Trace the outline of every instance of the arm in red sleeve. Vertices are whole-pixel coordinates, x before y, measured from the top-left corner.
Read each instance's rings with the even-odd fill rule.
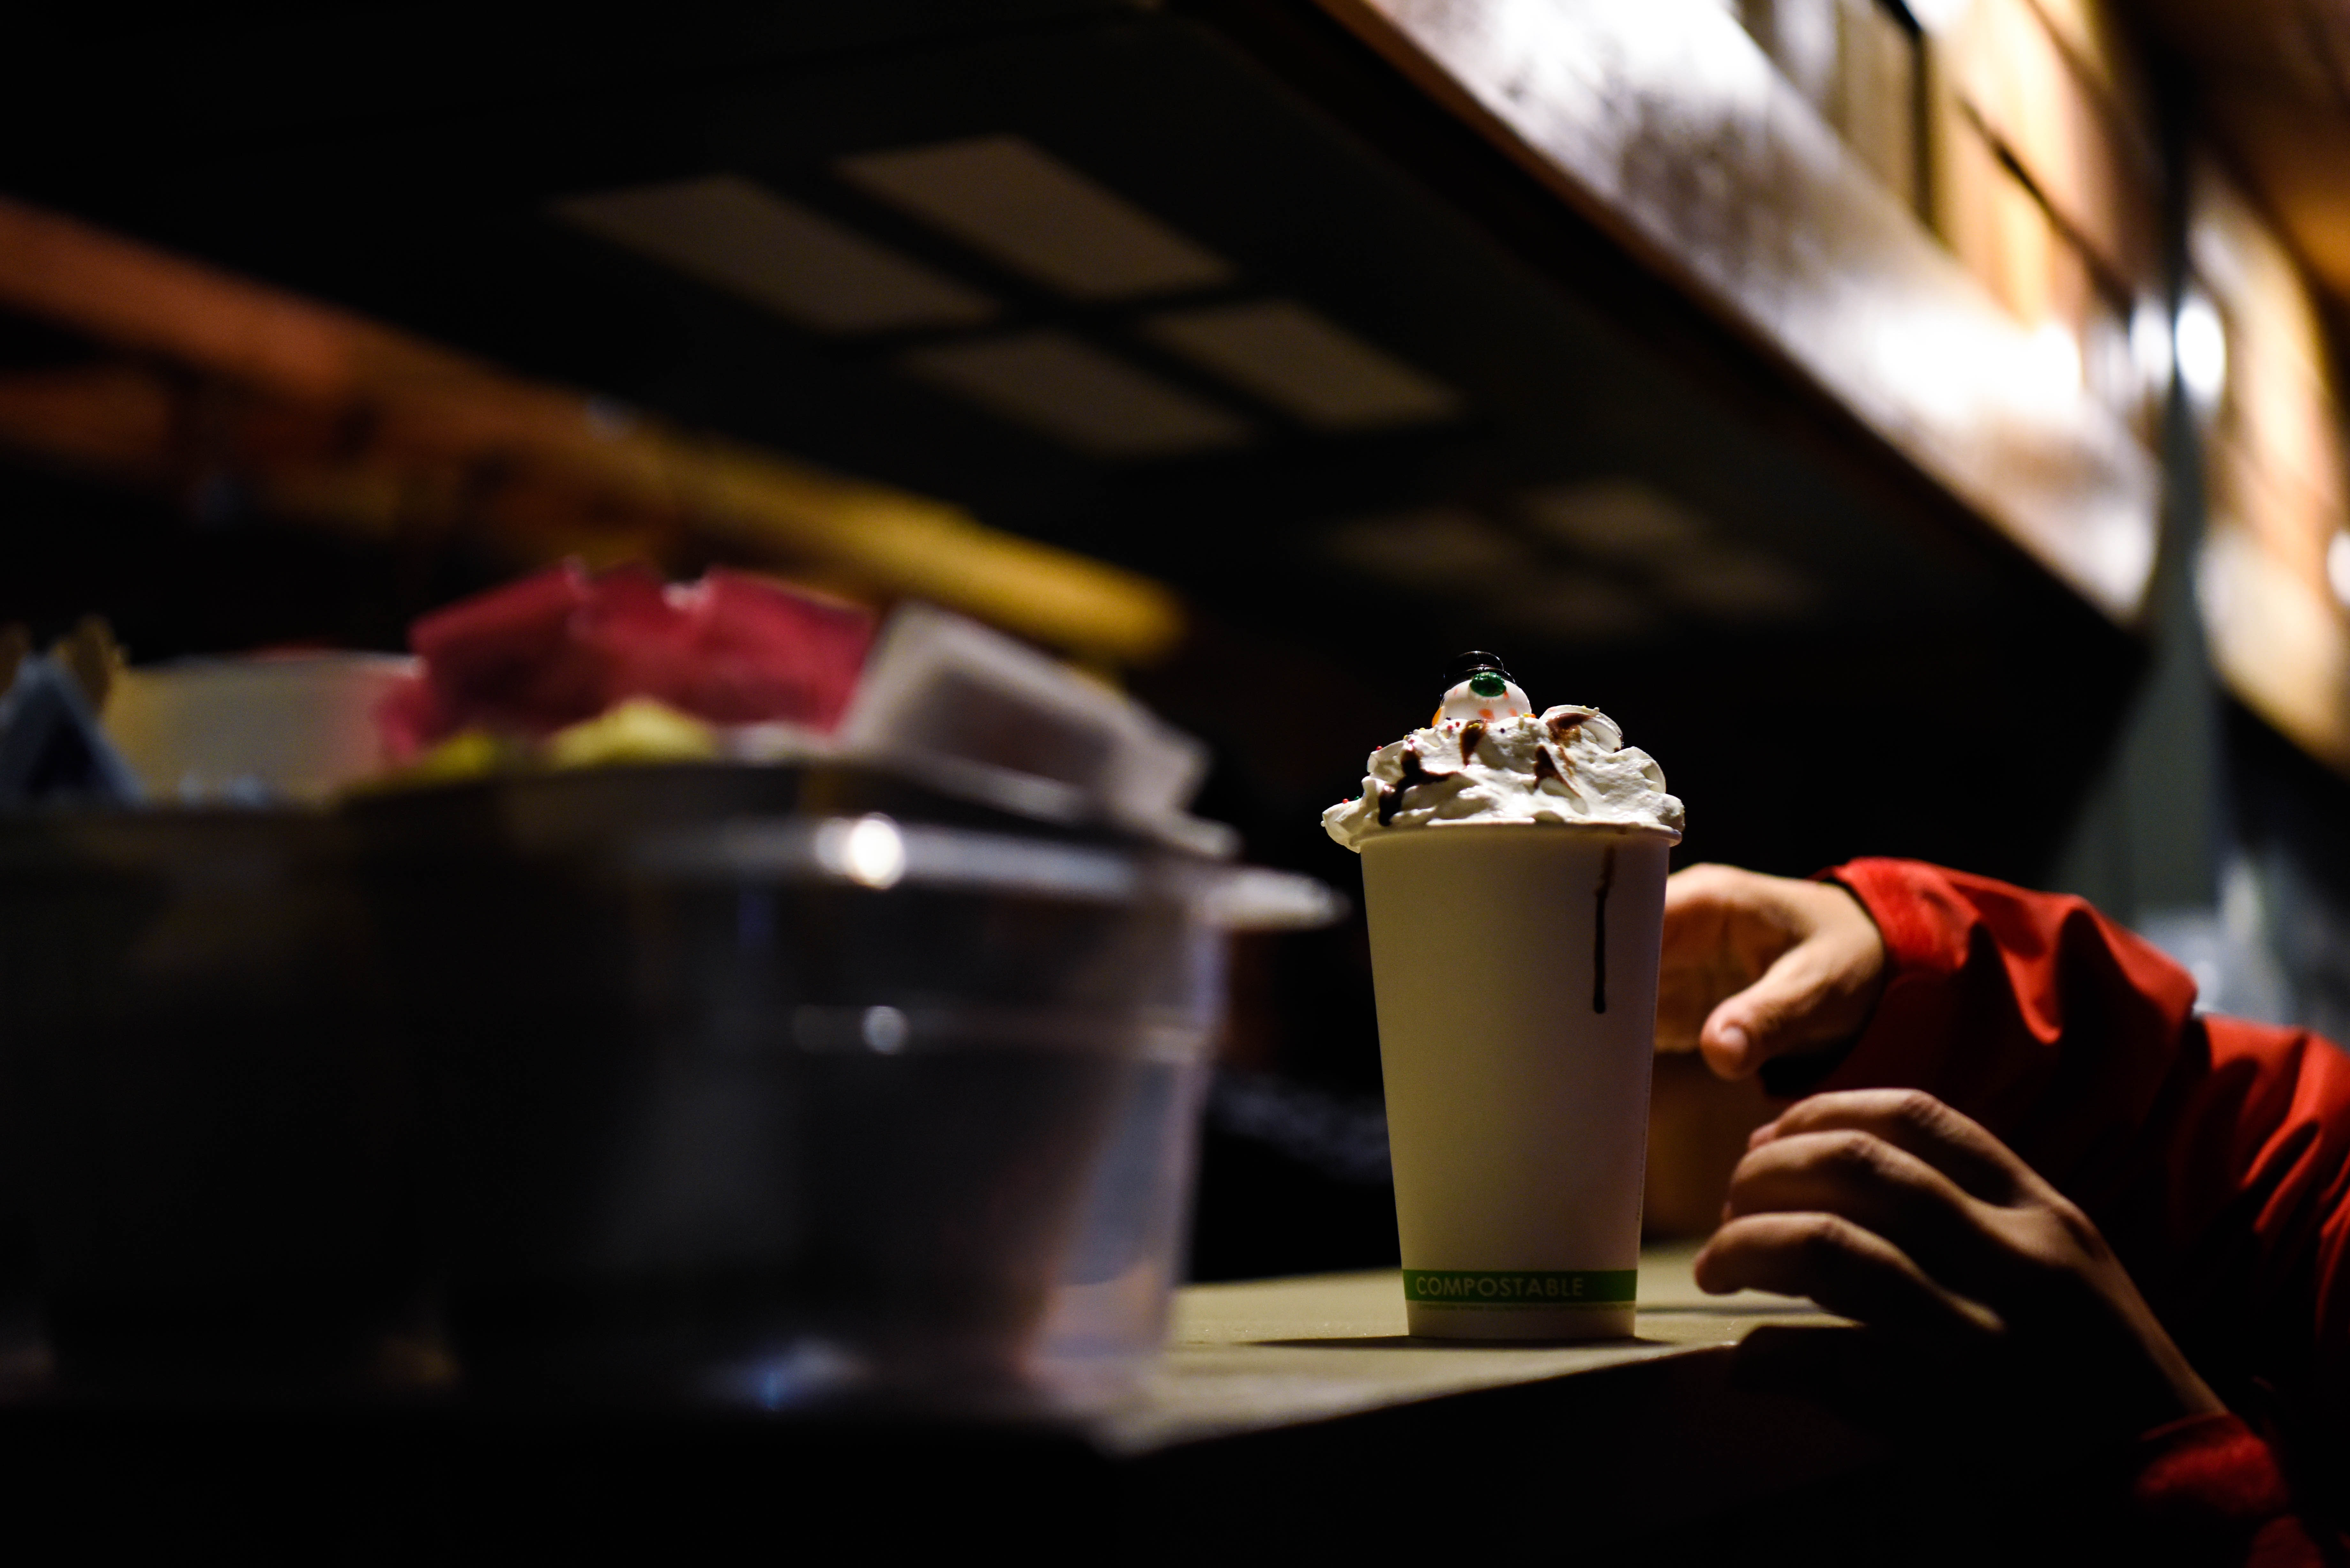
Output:
[[[2272,1388],[2296,1454],[2339,1475],[2350,1446],[2350,1056],[2309,1033],[2194,1016],[2192,980],[2177,965],[2076,898],[2029,892],[1991,880],[1909,862],[1861,859],[1830,873],[1867,908],[1887,944],[1889,980],[1866,1032],[1820,1087],[1921,1086],[1982,1123],[2090,1213],[2189,1359],[2238,1407]]]
[[[2209,1415],[2175,1421],[2144,1435],[2135,1447],[2128,1504],[2135,1521],[2134,1560],[2180,1563],[2227,1562],[2264,1568],[2322,1564],[2324,1559],[2301,1520],[2293,1515],[2291,1496],[2272,1452],[2238,1416]]]

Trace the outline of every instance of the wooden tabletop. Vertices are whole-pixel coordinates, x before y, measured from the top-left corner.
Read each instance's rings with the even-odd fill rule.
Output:
[[[1788,1297],[1705,1298],[1690,1282],[1689,1246],[1644,1254],[1636,1335],[1586,1345],[1448,1344],[1408,1337],[1397,1271],[1191,1287],[1180,1293],[1166,1357],[1139,1396],[1085,1432],[1056,1424],[768,1418],[741,1412],[473,1407],[452,1401],[380,1407],[0,1403],[0,1460],[18,1484],[11,1503],[19,1530],[114,1531],[147,1548],[146,1531],[177,1550],[191,1520],[247,1538],[256,1520],[288,1542],[359,1542],[401,1559],[539,1550],[550,1539],[608,1555],[616,1540],[647,1554],[704,1540],[730,1546],[779,1518],[840,1521],[897,1554],[966,1552],[972,1539],[1019,1539],[1035,1560],[1194,1564],[1217,1558],[1323,1560],[1456,1546],[1464,1509],[1478,1521],[1479,1555],[1509,1562],[1621,1552],[1644,1564],[1752,1560],[1748,1544],[1813,1540],[1821,1521],[1856,1517],[1855,1499],[1934,1497],[1884,1489],[1886,1449],[1803,1395],[1741,1380],[1732,1346],[1766,1324],[1826,1327],[1840,1322]]]
[[[1409,1338],[1399,1280],[1396,1270],[1187,1287],[1178,1294],[1166,1360],[1140,1397],[1098,1423],[1095,1439],[1113,1452],[1137,1456],[1176,1445],[1263,1431],[1509,1386],[1538,1383],[1729,1346],[1765,1324],[1825,1325],[1840,1322],[1804,1300],[1751,1293],[1715,1298],[1699,1291],[1690,1271],[1697,1242],[1651,1247],[1642,1254],[1636,1336],[1579,1345],[1503,1345]]]

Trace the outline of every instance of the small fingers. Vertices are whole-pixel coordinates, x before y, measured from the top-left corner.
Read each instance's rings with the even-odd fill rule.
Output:
[[[1766,945],[1758,953],[1756,926],[1773,879],[1723,866],[1701,865],[1679,871],[1668,879],[1659,978],[1656,1043],[1659,1051],[1697,1051],[1707,1017],[1722,1000],[1751,984],[1776,955],[1796,938],[1783,930],[1764,939]]]
[[[1814,954],[1800,947],[1789,952],[1754,983],[1724,1000],[1708,1015],[1698,1035],[1698,1046],[1718,1075],[1732,1078],[1749,1077],[1772,1059],[1825,1044],[1843,1032],[1828,1026],[1820,1016],[1825,990]]]
[[[1981,1126],[1930,1095],[1916,1089],[1867,1089],[1817,1095],[1796,1103],[1751,1137],[1751,1148],[1782,1138],[1840,1131],[1866,1133],[1925,1162],[1971,1197],[1994,1204],[2011,1204],[2025,1197],[2043,1196],[2046,1184],[2016,1155]]]
[[[2004,1333],[1997,1314],[1937,1282],[1895,1244],[1851,1220],[1825,1212],[1757,1214],[1733,1219],[1718,1231],[1695,1261],[1696,1277],[1702,1289],[1720,1295],[1745,1288],[1810,1298],[1831,1312],[1894,1332],[1977,1339]]]
[[[1995,1241],[1985,1231],[1981,1207],[1930,1164],[1865,1131],[1839,1129],[1773,1138],[1749,1151],[1733,1173],[1724,1208],[1725,1219],[1764,1213],[1822,1212],[1847,1220],[1888,1241],[1941,1280],[1965,1289],[1982,1282]]]
[[[1699,1044],[1718,1074],[1734,1078],[1749,1075],[1771,1059],[1824,1046],[1856,1034],[1865,1025],[1881,986],[1885,961],[1882,941],[1871,919],[1850,894],[1838,887],[1794,882],[1776,895],[1785,908],[1779,919],[1801,937],[1772,956],[1757,979],[1714,1007],[1700,1033]]]

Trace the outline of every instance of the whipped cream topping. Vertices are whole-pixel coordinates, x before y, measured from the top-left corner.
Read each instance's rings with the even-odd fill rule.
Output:
[[[1482,696],[1464,682],[1450,691],[1430,724],[1371,754],[1360,796],[1329,807],[1321,820],[1333,840],[1358,852],[1365,838],[1384,831],[1454,824],[1552,824],[1646,827],[1679,834],[1684,823],[1682,802],[1667,792],[1664,772],[1644,751],[1623,745],[1619,727],[1595,709],[1565,704],[1534,715],[1523,691],[1512,683],[1500,696]]]

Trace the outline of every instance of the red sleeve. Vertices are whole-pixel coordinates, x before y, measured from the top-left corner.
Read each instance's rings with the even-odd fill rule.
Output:
[[[2158,1428],[2139,1438],[2132,1457],[2129,1504],[2139,1528],[2134,1532],[2162,1562],[2233,1562],[2265,1568],[2321,1564],[2325,1561],[2300,1520],[2293,1516],[2290,1493],[2272,1449],[2239,1417],[2230,1414],[2189,1417]]]
[[[1984,1124],[2091,1214],[2189,1358],[2233,1405],[2273,1397],[2294,1453],[2339,1476],[2350,1469],[2350,1055],[2313,1033],[2193,1014],[2194,983],[2183,970],[2078,898],[2042,894],[1914,862],[1856,860],[1829,874],[1859,898],[1880,928],[1890,961],[1888,981],[1868,1029],[1820,1088],[1921,1086]]]

